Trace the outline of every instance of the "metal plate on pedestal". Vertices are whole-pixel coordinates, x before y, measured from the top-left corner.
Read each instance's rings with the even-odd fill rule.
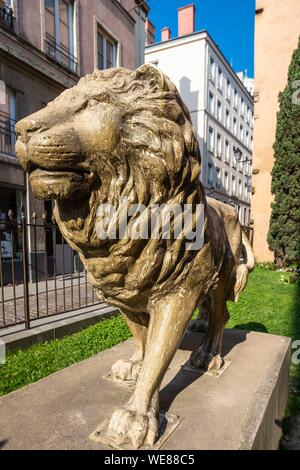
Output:
[[[161,448],[161,447],[180,424],[183,418],[171,413],[167,413],[159,412],[158,421],[159,419],[159,436],[160,436],[153,446],[145,445],[141,446],[138,450],[157,450]],[[109,424],[109,419],[105,419],[93,433],[88,437],[94,441],[118,450],[133,450],[132,445],[130,444],[126,444],[118,445],[113,443],[107,436],[107,428]]]
[[[225,360],[223,366],[218,370],[210,370],[210,371],[203,369],[201,369],[191,366],[188,361],[182,365],[182,369],[188,372],[189,372],[200,375],[206,375],[218,378],[227,370],[231,363],[231,362],[230,358],[229,360]]]

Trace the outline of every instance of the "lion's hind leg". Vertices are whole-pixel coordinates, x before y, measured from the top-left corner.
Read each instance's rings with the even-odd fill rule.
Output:
[[[114,363],[111,368],[112,377],[119,380],[132,382],[136,381],[140,371],[145,352],[145,347],[148,328],[148,315],[143,313],[142,314],[128,313],[123,313],[124,318],[135,340],[135,351],[132,357],[127,360],[119,360]]]
[[[221,355],[221,351],[224,328],[229,318],[229,315],[226,303],[226,292],[225,287],[220,284],[217,289],[212,291],[211,296],[212,302],[209,315],[210,315],[208,329],[202,343],[198,349],[191,354],[190,363],[193,367],[206,370],[219,370],[222,366],[224,362]]]
[[[200,301],[198,305],[199,311],[199,313],[196,319],[192,320],[190,327],[190,331],[200,333],[204,333],[208,330],[209,316],[210,311],[211,307],[211,299],[210,294],[208,294]]]

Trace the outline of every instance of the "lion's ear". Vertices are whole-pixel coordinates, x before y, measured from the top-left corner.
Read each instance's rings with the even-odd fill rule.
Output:
[[[149,64],[145,64],[135,70],[135,74],[137,79],[149,81],[149,82],[152,80],[154,84],[160,88],[161,90],[165,90],[168,88],[167,83],[166,77],[165,76],[158,68],[153,65]]]

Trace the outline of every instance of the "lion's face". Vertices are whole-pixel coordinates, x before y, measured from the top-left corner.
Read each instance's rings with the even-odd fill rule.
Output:
[[[44,109],[24,119],[17,124],[17,131],[19,136],[16,146],[17,155],[23,166],[30,176],[30,180],[34,194],[41,199],[64,199],[72,197],[74,194],[87,193],[101,183],[101,164],[110,159],[119,142],[123,108],[102,80],[92,88],[89,83],[82,86],[77,86],[64,92],[54,101]]]
[[[166,76],[152,66],[146,64],[135,71],[120,68],[98,71],[81,79],[75,87],[65,91],[44,109],[20,121],[17,125],[18,140],[16,146],[17,156],[28,174],[34,194],[39,199],[56,199],[55,216],[63,234],[75,249],[90,253],[94,250],[97,256],[103,245],[96,236],[97,208],[100,204],[109,202],[117,210],[121,197],[125,197],[130,203],[159,204],[175,199],[184,200],[185,195],[190,194],[197,183],[200,170],[200,157],[198,144],[193,131],[189,114],[176,88]]]

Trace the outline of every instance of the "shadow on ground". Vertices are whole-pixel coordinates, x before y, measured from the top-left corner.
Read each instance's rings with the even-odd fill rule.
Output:
[[[189,386],[195,381],[200,378],[203,373],[192,372],[180,369],[175,376],[160,392],[160,403],[161,407],[164,411],[168,411],[170,408],[172,403],[178,394],[180,394],[183,390]],[[245,341],[248,333],[248,331],[239,331],[239,332],[232,330],[226,330],[226,340],[223,344],[222,355],[223,357],[229,354],[232,349],[237,345]],[[192,352],[200,346],[205,335],[201,333],[187,332],[182,341],[179,347],[179,349]]]

